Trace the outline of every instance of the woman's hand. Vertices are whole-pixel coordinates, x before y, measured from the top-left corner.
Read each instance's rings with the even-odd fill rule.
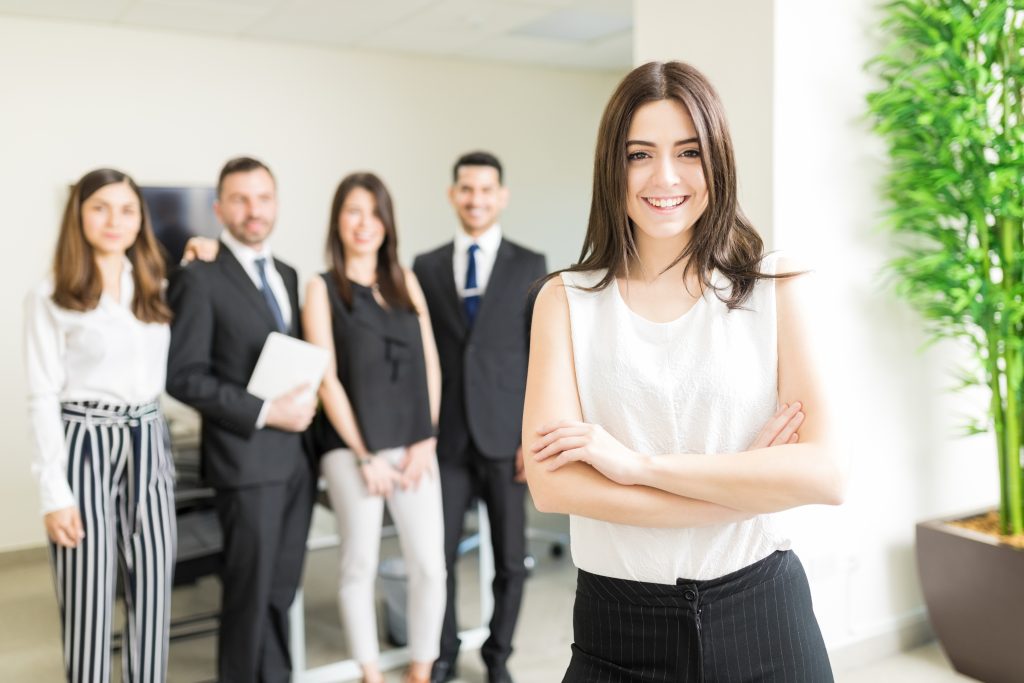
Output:
[[[650,458],[627,448],[610,435],[599,425],[567,420],[545,426],[538,430],[540,438],[531,446],[534,460],[540,462],[548,459],[547,470],[554,471],[569,463],[577,461],[591,465],[609,479],[623,485],[631,485],[640,480],[644,464]]]
[[[48,536],[52,542],[60,546],[71,548],[77,547],[78,543],[83,539],[85,535],[77,505],[68,507],[47,513],[44,517],[44,523]]]
[[[436,440],[433,436],[418,442],[406,448],[405,455],[399,467],[402,473],[400,485],[403,490],[416,489],[423,476],[432,476],[437,470],[436,455]]]
[[[386,459],[376,455],[371,455],[358,467],[370,495],[386,497],[390,495],[396,485],[400,484],[402,477],[401,473],[390,464]]]
[[[802,404],[798,401],[791,404],[783,404],[779,410],[764,426],[752,443],[748,446],[747,450],[753,450],[775,446],[797,443],[799,439],[798,430],[804,419],[805,415],[801,410]]]
[[[182,259],[183,263],[187,263],[197,260],[211,262],[215,260],[219,251],[219,241],[214,239],[196,236],[189,239],[184,248]]]

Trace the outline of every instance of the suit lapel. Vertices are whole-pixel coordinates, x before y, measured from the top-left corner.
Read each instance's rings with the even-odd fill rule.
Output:
[[[291,275],[281,264],[277,259],[274,259],[274,265],[284,284],[287,293],[292,314],[289,328],[289,332],[292,336],[301,337],[300,330],[300,312],[298,300],[297,281],[294,284],[291,279]]]
[[[273,315],[262,295],[242,266],[234,256],[226,245],[220,243],[217,262],[227,277],[250,303],[253,308],[260,314],[273,330],[277,330],[277,325]]]
[[[495,314],[490,311],[502,311],[501,300],[502,293],[506,290],[500,285],[509,275],[513,260],[513,251],[511,246],[502,238],[499,246],[485,292],[482,298],[473,328],[473,332],[481,328],[486,328],[487,321]]]
[[[454,243],[452,241],[442,252],[436,268],[436,276],[439,280],[441,297],[449,310],[449,316],[460,335],[465,335],[468,323],[462,303],[457,291],[454,275],[453,265]]]

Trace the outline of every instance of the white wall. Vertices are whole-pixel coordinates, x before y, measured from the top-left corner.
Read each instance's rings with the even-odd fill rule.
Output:
[[[952,396],[945,390],[954,383],[947,373],[966,357],[950,344],[919,353],[924,340],[920,318],[892,295],[880,270],[893,252],[879,227],[886,160],[884,144],[870,132],[864,95],[880,85],[864,72],[864,64],[878,52],[880,16],[873,1],[847,0],[825,4],[807,0],[775,1],[775,189],[774,200],[776,245],[813,254],[830,304],[820,324],[829,331],[836,360],[832,372],[838,410],[844,416],[851,471],[849,502],[831,519],[838,527],[825,528],[809,514],[801,531],[808,546],[824,535],[836,571],[827,578],[846,595],[831,618],[833,644],[850,644],[904,629],[924,616],[913,553],[914,523],[932,516],[958,513],[994,504],[998,495],[993,439],[985,435],[964,440],[954,436],[967,417],[983,414],[987,398],[980,394]]]
[[[765,0],[717,0],[710,2],[667,0],[637,0],[634,4],[634,63],[638,65],[654,60],[660,61],[679,60],[690,63],[706,74],[719,93],[726,111],[735,147],[740,205],[763,235],[771,236],[773,227],[772,196],[772,73],[773,67],[772,2]]]
[[[998,496],[993,440],[986,435],[963,440],[954,436],[966,416],[984,412],[985,395],[950,395],[944,390],[953,383],[946,373],[966,356],[950,344],[918,353],[924,341],[919,318],[892,295],[879,271],[892,252],[878,227],[881,210],[880,188],[886,163],[883,144],[870,133],[863,96],[875,85],[862,65],[878,51],[872,37],[880,18],[872,0],[731,0],[723,3],[636,0],[637,59],[671,56],[689,60],[708,72],[725,101],[733,129],[746,204],[753,188],[772,188],[769,197],[756,200],[772,214],[768,245],[799,254],[816,269],[824,305],[816,322],[829,361],[828,385],[841,425],[843,449],[851,470],[847,502],[840,508],[811,507],[785,513],[797,549],[807,566],[818,616],[837,668],[845,668],[927,634],[913,555],[914,523],[925,518],[963,512],[993,504]],[[770,164],[742,163],[746,144],[755,144],[757,160],[771,159]]]
[[[492,150],[505,162],[512,200],[502,223],[508,237],[547,252],[551,268],[565,265],[577,257],[589,207],[592,155],[598,117],[619,75],[325,49],[142,30],[0,17],[0,93],[0,184],[8,249],[0,278],[0,301],[8,329],[0,339],[0,373],[6,384],[0,403],[6,448],[0,462],[0,551],[41,544],[43,538],[29,466],[30,451],[21,360],[21,308],[24,292],[47,271],[67,186],[91,168],[110,165],[128,171],[142,184],[212,185],[224,160],[242,152],[265,159],[279,179],[280,213],[273,248],[307,277],[322,269],[321,251],[333,189],[345,172],[373,169],[389,184],[396,202],[402,259],[408,264],[415,253],[449,239],[457,224],[444,196],[453,160],[473,147]]]

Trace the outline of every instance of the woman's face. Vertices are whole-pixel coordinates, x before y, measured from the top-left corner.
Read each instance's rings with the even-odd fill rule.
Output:
[[[356,187],[348,193],[343,202],[338,220],[340,238],[347,256],[355,256],[377,253],[385,238],[385,231],[383,223],[377,215],[377,205],[374,195],[363,187]]]
[[[676,100],[665,99],[646,103],[635,112],[628,131],[627,142],[627,214],[639,230],[651,238],[667,238],[679,236],[689,230],[706,209],[708,200],[707,186],[701,160],[701,152],[693,121],[686,108]]]
[[[138,197],[127,181],[105,185],[97,190],[82,203],[80,212],[84,237],[98,255],[124,254],[136,240],[142,224],[142,209]]]

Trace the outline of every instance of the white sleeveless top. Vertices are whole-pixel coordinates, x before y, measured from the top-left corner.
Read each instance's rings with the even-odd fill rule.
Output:
[[[569,308],[576,377],[584,421],[598,424],[630,449],[650,454],[739,452],[746,449],[777,408],[777,324],[774,280],[759,280],[742,308],[730,311],[710,288],[684,316],[667,323],[651,322],[628,309],[615,282],[594,293],[578,288],[597,284],[604,271],[562,273]],[[583,570],[603,576],[671,585],[679,578],[705,580],[728,574],[791,546],[789,540],[775,530],[771,515],[760,515],[746,521],[695,528],[646,528],[611,523],[570,515],[571,546],[574,563]],[[773,253],[762,261],[762,272],[775,273],[777,258]],[[715,285],[729,287],[729,281],[716,270],[711,279]]]

